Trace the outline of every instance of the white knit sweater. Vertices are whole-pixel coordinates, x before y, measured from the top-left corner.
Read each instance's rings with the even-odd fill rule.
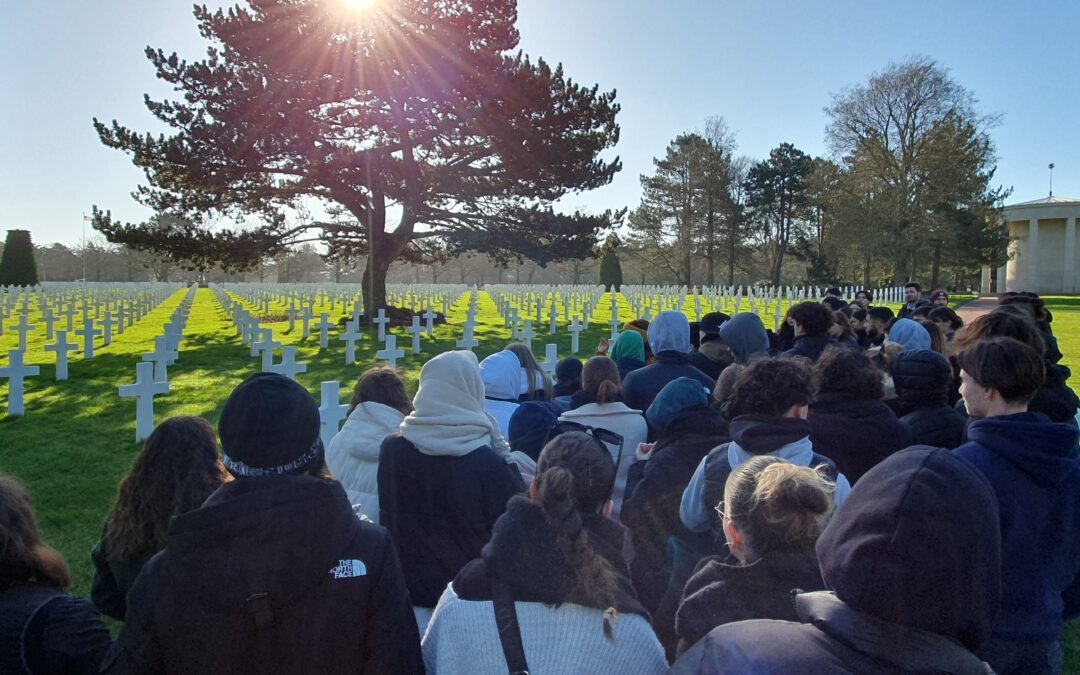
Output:
[[[602,627],[603,611],[574,604],[566,604],[556,607],[539,603],[515,602],[526,660],[532,675],[639,675],[666,673],[668,668],[663,651],[650,625],[642,616],[626,614],[613,623],[614,642],[605,638]],[[441,597],[423,639],[422,648],[428,674],[504,675],[508,672],[495,621],[492,601],[464,601],[456,595],[451,583]]]

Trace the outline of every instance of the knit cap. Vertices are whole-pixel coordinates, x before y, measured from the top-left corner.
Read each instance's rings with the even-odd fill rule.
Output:
[[[701,383],[688,377],[679,377],[663,387],[647,410],[646,417],[648,422],[658,433],[663,432],[675,417],[686,410],[696,408],[706,408],[709,404],[709,393]]]
[[[322,459],[323,449],[320,437],[320,416],[318,406],[308,391],[296,382],[282,375],[262,372],[250,376],[234,389],[225,403],[218,424],[225,467],[237,478],[302,473]]]
[[[888,334],[889,341],[899,344],[907,351],[912,351],[922,349],[931,349],[930,335],[922,325],[910,319],[899,319],[891,327]]]

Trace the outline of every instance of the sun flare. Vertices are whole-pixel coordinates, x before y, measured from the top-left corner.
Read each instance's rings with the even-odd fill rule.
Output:
[[[376,2],[376,0],[339,0],[348,8],[355,10],[364,10],[373,6]]]

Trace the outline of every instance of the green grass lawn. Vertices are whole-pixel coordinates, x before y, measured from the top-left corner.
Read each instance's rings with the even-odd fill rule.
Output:
[[[133,381],[139,355],[152,349],[153,341],[186,292],[179,291],[105,348],[99,338],[95,358],[87,363],[76,351],[71,357],[68,382],[54,382],[53,354],[43,352],[44,328],[30,334],[26,361],[41,365],[41,376],[27,380],[25,417],[0,419],[0,472],[16,476],[27,485],[34,500],[45,540],[60,550],[72,568],[74,593],[87,595],[92,571],[89,554],[114,499],[117,483],[129,467],[139,447],[134,443],[134,401],[117,396],[117,386]],[[198,289],[177,363],[169,368],[171,393],[154,400],[157,421],[173,415],[199,415],[216,424],[222,405],[233,387],[260,367],[258,359],[252,358],[210,289]],[[337,340],[338,328],[331,329],[329,349],[320,352],[317,333],[301,341],[299,324],[289,333],[287,320],[264,324],[273,329],[275,340],[297,347],[299,361],[308,363],[308,370],[297,379],[318,398],[321,381],[340,380],[343,402],[359,374],[375,362],[374,329],[357,346],[357,364],[345,366],[343,343]],[[467,293],[450,309],[448,325],[436,326],[433,339],[424,338],[420,355],[407,354],[399,369],[413,391],[422,363],[438,353],[455,348],[468,303]],[[1067,364],[1080,373],[1080,298],[1052,298],[1048,303],[1055,315],[1054,328]],[[506,346],[511,336],[489,295],[480,292],[475,336],[480,344],[474,351],[480,359]],[[591,355],[598,341],[610,334],[608,302],[602,300],[590,328],[581,334],[579,357]],[[559,334],[551,337],[546,326],[535,326],[534,352],[543,360],[545,343],[558,343],[560,357],[569,355],[571,336],[565,330],[560,311]],[[1066,639],[1068,672],[1080,672],[1080,625],[1072,625]],[[18,340],[10,329],[0,339],[0,366],[7,362],[7,352]],[[620,298],[619,321],[634,318],[626,299]],[[775,312],[757,306],[767,327],[773,328]],[[398,346],[409,353],[410,337],[398,327]],[[0,384],[0,412],[7,409],[7,386]],[[284,315],[284,307],[279,303],[271,306],[269,315]],[[693,318],[693,302],[688,297],[683,309]],[[745,299],[740,310],[750,310]]]

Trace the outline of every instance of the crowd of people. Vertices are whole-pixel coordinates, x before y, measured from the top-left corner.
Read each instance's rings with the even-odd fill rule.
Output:
[[[344,426],[324,449],[318,406],[305,388],[282,376],[259,372],[238,385],[224,404],[216,430],[198,417],[174,417],[158,425],[124,478],[93,553],[94,575],[89,601],[66,593],[70,572],[61,556],[40,539],[28,492],[13,478],[0,477],[0,672],[217,673],[245,672],[380,673],[1060,673],[1064,623],[1080,614],[1080,472],[1076,398],[1052,330],[1052,315],[1036,294],[1006,294],[994,310],[964,325],[941,290],[924,299],[918,284],[909,284],[898,316],[861,290],[849,305],[837,290],[790,308],[779,331],[768,331],[755,313],[710,313],[694,324],[676,310],[628,323],[614,342],[602,341],[593,357],[560,361],[553,382],[524,345],[512,344],[480,361],[469,351],[444,352],[424,363],[413,398],[395,369],[376,366],[358,378]],[[124,622],[114,642],[98,612]]]

